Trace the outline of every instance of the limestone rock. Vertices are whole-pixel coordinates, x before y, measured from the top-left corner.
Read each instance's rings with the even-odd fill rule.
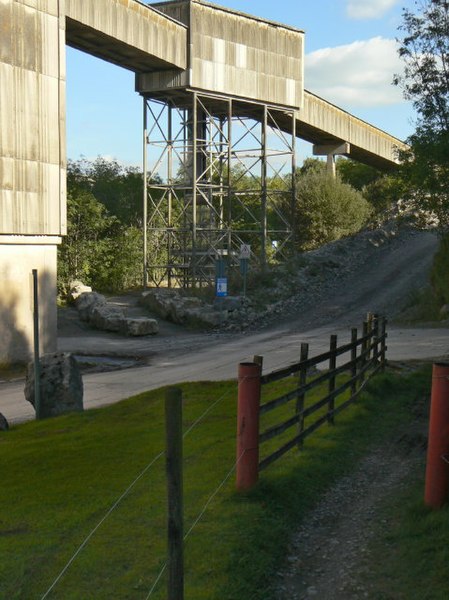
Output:
[[[195,326],[208,328],[217,326],[228,318],[228,312],[224,311],[220,312],[209,308],[192,308],[186,310],[186,322],[191,325]]]
[[[117,332],[122,331],[125,319],[123,310],[119,307],[113,306],[106,304],[97,304],[92,309],[89,320],[91,324],[98,329],[109,331]]]
[[[444,304],[440,309],[440,316],[444,318],[447,318],[449,315],[449,304]]]
[[[0,431],[6,431],[9,429],[9,425],[7,420],[1,412],[0,415]]]
[[[220,310],[233,311],[242,309],[244,305],[244,298],[237,296],[226,296],[228,297],[215,298],[213,304],[213,308],[216,310]]]
[[[158,333],[159,329],[157,320],[149,318],[142,317],[140,318],[126,318],[123,323],[123,331],[126,335],[133,336],[139,336],[154,335]]]
[[[89,321],[91,317],[93,311],[95,307],[101,306],[106,304],[106,298],[102,295],[98,293],[94,292],[84,292],[76,299],[75,304],[79,314],[80,319],[83,321]]]
[[[90,286],[86,286],[83,282],[76,280],[71,282],[69,286],[69,292],[68,297],[70,301],[74,302],[80,295],[84,293],[88,293],[92,292],[92,288]]]
[[[45,418],[83,410],[83,383],[80,369],[74,357],[69,353],[54,353],[41,356],[40,362],[40,417]],[[25,398],[34,406],[34,396],[35,392],[34,371],[33,363],[29,363],[28,368],[25,389]]]
[[[156,289],[145,292],[141,297],[140,304],[144,306],[165,320],[180,324],[185,324],[188,319],[190,309],[200,309],[203,305],[202,301],[198,298],[181,296],[176,290]]]

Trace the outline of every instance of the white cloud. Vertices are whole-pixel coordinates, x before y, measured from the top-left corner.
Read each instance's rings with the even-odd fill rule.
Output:
[[[402,99],[402,91],[392,84],[393,76],[402,71],[403,65],[397,53],[397,44],[394,40],[376,37],[365,41],[357,41],[347,45],[321,49],[308,54],[305,59],[305,87],[310,91],[342,107],[376,107],[400,103]]]
[[[399,0],[347,0],[346,12],[349,18],[358,20],[369,19],[375,19],[380,18],[389,10],[394,6],[399,3]]]

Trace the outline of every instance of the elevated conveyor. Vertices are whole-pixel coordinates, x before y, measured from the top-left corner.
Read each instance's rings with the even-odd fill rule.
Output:
[[[56,350],[56,249],[66,231],[65,50],[66,44],[135,72],[137,90],[148,100],[154,98],[176,103],[188,97],[197,99],[186,110],[188,119],[196,112],[196,166],[200,175],[208,159],[201,159],[203,133],[215,122],[218,127],[216,147],[220,166],[226,173],[223,147],[227,144],[229,157],[234,143],[231,128],[233,119],[254,119],[265,129],[272,124],[288,133],[286,155],[294,161],[296,136],[323,147],[343,147],[353,159],[387,170],[395,165],[395,149],[402,146],[401,141],[304,90],[304,33],[296,28],[247,15],[200,0],[179,0],[151,5],[135,0],[0,0],[0,276],[3,292],[0,298],[0,363],[27,359],[31,349],[33,327],[30,297],[30,271],[38,268],[41,279],[41,351],[50,352]],[[204,211],[214,193],[224,207],[225,188],[221,186],[217,192],[201,177],[184,197]],[[264,136],[257,140],[256,159],[263,164],[260,195],[265,210],[270,200],[266,184],[269,151]],[[258,234],[263,252],[270,233],[265,223]],[[279,226],[288,242],[291,231],[279,212]],[[216,220],[220,236],[227,225],[220,210]],[[214,97],[218,108],[228,106],[228,115],[216,114]],[[201,232],[202,215],[198,213],[198,236]],[[193,133],[187,122],[186,138]]]

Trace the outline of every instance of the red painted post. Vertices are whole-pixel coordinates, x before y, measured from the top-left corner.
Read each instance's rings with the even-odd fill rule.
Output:
[[[434,509],[439,508],[444,504],[448,496],[449,478],[449,363],[437,363],[433,365],[429,433],[425,485],[425,504]]]
[[[259,414],[261,387],[261,365],[254,363],[240,363],[238,374],[238,412],[237,419],[236,486],[238,491],[245,491],[250,489],[258,482],[259,444]]]

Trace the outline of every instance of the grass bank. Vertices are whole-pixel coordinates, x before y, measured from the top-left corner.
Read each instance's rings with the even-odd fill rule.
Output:
[[[149,597],[150,591],[163,566],[165,554],[165,489],[163,456],[157,459],[163,449],[163,390],[156,390],[99,410],[21,425],[0,436],[0,506],[0,598],[33,600],[42,597],[83,542],[132,482],[136,482],[109,517],[101,524],[54,587],[48,598],[81,599],[165,599],[164,576]],[[186,600],[268,600],[275,573],[284,557],[290,533],[333,480],[352,468],[371,444],[382,441],[410,416],[410,406],[429,384],[428,372],[404,378],[388,375],[377,376],[358,403],[339,416],[335,426],[325,426],[307,441],[301,453],[292,452],[263,473],[260,483],[250,494],[240,495],[234,492],[233,469],[235,453],[236,388],[233,382],[184,384],[184,405],[185,513],[185,526],[187,531],[207,504],[205,512],[186,540]]]

